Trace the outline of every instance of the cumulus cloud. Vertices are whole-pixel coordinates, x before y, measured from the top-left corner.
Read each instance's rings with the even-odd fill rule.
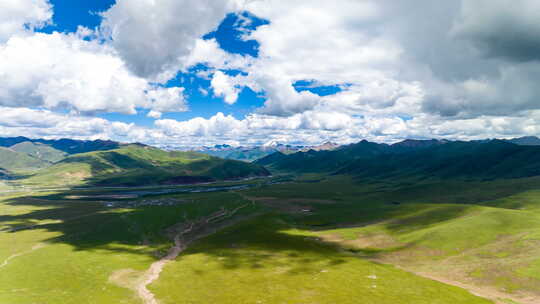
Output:
[[[151,0],[135,1],[125,1],[119,1],[108,10],[102,14],[104,19],[101,25],[101,32],[111,37],[111,43],[128,65],[138,76],[152,78],[162,82],[172,78],[176,72],[182,68],[184,62],[196,46],[197,39],[217,27],[226,14],[237,7],[236,1],[225,1],[201,0],[197,1],[181,0],[169,0],[155,1]]]
[[[165,88],[159,87],[148,91],[146,94],[152,104],[151,105],[151,110],[148,116],[155,118],[159,118],[163,112],[183,112],[189,110],[185,100],[183,92],[185,88],[175,87]]]
[[[261,18],[269,20],[269,24],[261,26],[245,35],[244,39],[253,39],[259,42],[259,59],[250,62],[243,68],[249,75],[244,77],[245,85],[266,95],[265,107],[258,112],[270,115],[289,116],[316,108],[327,99],[307,91],[297,92],[293,86],[297,80],[315,80],[321,84],[357,84],[366,88],[373,83],[381,83],[391,78],[393,71],[391,67],[397,63],[401,50],[400,45],[391,40],[373,34],[368,28],[382,15],[376,2],[346,0],[340,1],[339,5],[325,1],[312,1],[308,5],[303,1],[283,2],[270,0],[247,2],[245,9]],[[372,99],[376,103],[389,101],[385,100]],[[373,90],[380,90],[379,85]]]
[[[0,43],[7,41],[11,36],[24,33],[35,28],[39,28],[50,22],[53,14],[52,7],[48,0],[3,0],[0,4]]]
[[[112,49],[95,41],[80,40],[77,34],[62,34],[58,33],[48,34],[36,33],[30,36],[13,37],[0,47],[0,105],[16,107],[26,106],[68,110],[83,113],[114,112],[134,114],[137,108],[149,108],[157,112],[171,111],[176,112],[187,110],[182,88],[156,88],[143,79],[132,74]]]
[[[110,49],[95,42],[91,42],[78,39],[75,35],[68,35],[56,33],[50,34],[43,34],[37,33],[27,37],[13,37],[4,45],[0,45],[0,104],[10,106],[40,106],[51,109],[62,107],[82,112],[115,111],[125,113],[134,113],[137,106],[144,106],[146,102],[144,91],[147,87],[147,82],[143,79],[134,76],[125,68],[124,63],[115,56]]]
[[[211,85],[213,89],[215,96],[219,97],[223,97],[225,102],[229,104],[234,104],[237,100],[240,92],[240,88],[235,82],[235,78],[227,75],[220,71],[216,71],[213,76],[211,81]]]
[[[98,29],[92,30],[82,27],[74,34],[36,33],[32,30],[51,22],[52,8],[46,0],[6,0],[0,6],[0,130],[4,134],[118,139],[160,145],[164,144],[190,146],[227,142],[254,144],[271,140],[295,143],[318,143],[329,140],[345,143],[365,139],[390,142],[409,137],[470,139],[540,134],[540,89],[535,80],[540,78],[540,23],[538,19],[540,4],[534,0],[518,0],[509,5],[505,0],[417,1],[414,6],[403,1],[381,0],[246,1],[234,0],[212,1],[163,0],[119,1],[103,14],[103,22]],[[163,113],[188,111],[189,96],[182,87],[166,88],[162,85],[177,74],[199,64],[208,66],[198,76],[209,81],[210,87],[195,86],[203,95],[214,94],[229,104],[235,104],[243,87],[249,87],[265,99],[264,105],[241,119],[218,113],[207,119],[198,117],[182,121],[160,119]],[[258,57],[227,53],[215,39],[202,39],[203,35],[215,29],[226,13],[247,11],[237,24],[242,32],[241,39],[259,42]],[[135,113],[144,108],[148,116],[156,119],[154,127],[143,127],[90,116],[102,112]],[[317,85],[340,86],[341,91],[323,97],[307,90],[298,92],[293,85],[298,81],[310,81]],[[252,15],[268,20],[268,24],[245,30]],[[233,77],[228,70],[241,70]]]
[[[92,139],[115,139],[119,140],[126,139],[127,134],[136,127],[132,124],[128,124],[120,122],[113,122],[100,118],[61,114],[46,110],[36,110],[25,108],[12,108],[0,107],[0,131],[5,136],[18,136],[22,135],[32,137],[60,138],[65,137],[71,138]]]

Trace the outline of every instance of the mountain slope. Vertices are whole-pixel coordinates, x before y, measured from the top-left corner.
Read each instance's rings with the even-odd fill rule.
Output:
[[[519,145],[524,145],[539,146],[540,144],[540,138],[539,138],[535,136],[527,136],[523,137],[516,138],[510,139],[505,141]]]
[[[320,151],[310,150],[306,152],[299,152],[287,155],[275,153],[254,162],[257,164],[265,165],[275,170],[281,171],[308,172],[329,172],[337,170],[355,159],[371,158],[378,155],[389,153],[391,149],[389,145],[373,143],[364,140],[358,143],[347,145],[334,150],[326,150]]]
[[[106,151],[98,151],[78,154],[70,156],[52,166],[37,173],[23,182],[34,184],[54,183],[59,184],[79,184],[83,183],[99,185],[138,185],[177,184],[203,182],[268,175],[268,171],[260,166],[239,161],[227,160],[192,152],[169,152],[147,146],[135,145],[129,145],[118,149]]]
[[[225,147],[220,149],[216,148],[210,149],[202,149],[196,152],[203,153],[209,155],[227,159],[247,161],[252,161],[266,156],[276,151],[274,150],[270,150],[262,149],[258,147],[248,148],[238,147],[240,148],[230,147]]]
[[[48,167],[49,163],[21,152],[18,152],[8,148],[0,147],[0,168],[6,169],[6,170],[14,172],[19,171],[26,171],[38,169]]]
[[[14,145],[9,148],[18,152],[25,153],[33,157],[49,162],[56,162],[61,160],[66,157],[66,153],[56,149],[50,146],[40,143],[35,143],[29,141],[23,142]]]
[[[21,143],[28,142],[36,144],[42,144],[69,154],[74,154],[94,151],[109,150],[118,148],[122,146],[122,144],[117,142],[105,140],[96,140],[92,141],[67,139],[50,140],[44,139],[32,139],[24,137],[8,137],[4,138],[0,137],[0,147],[10,147]]]
[[[389,177],[404,177],[413,176],[426,178],[430,177],[447,178],[472,178],[487,179],[528,177],[540,175],[540,146],[518,145],[500,140],[460,142],[436,141],[438,140],[421,141],[408,140],[391,145],[372,143],[364,141],[332,151],[316,151],[300,152],[289,155],[275,153],[254,162],[274,170],[304,173],[348,174],[357,176],[382,178]]]
[[[515,178],[535,176],[540,175],[540,147],[534,146],[521,146],[498,140],[486,142],[453,142],[407,153],[397,153],[377,156],[369,160],[357,160],[348,164],[336,172],[340,174],[350,174],[368,177],[407,176],[438,177],[447,178],[460,177],[490,179],[503,178]]]

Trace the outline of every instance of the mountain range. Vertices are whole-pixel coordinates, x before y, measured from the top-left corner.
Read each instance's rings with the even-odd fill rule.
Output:
[[[345,174],[370,178],[397,177],[448,178],[452,177],[490,179],[501,178],[516,178],[540,175],[540,146],[515,144],[512,140],[458,141],[436,140],[407,140],[390,145],[370,142],[364,140],[358,143],[344,146],[331,151],[316,151],[298,152],[291,154],[285,154],[277,152],[255,161],[256,164],[263,165],[275,171],[290,171],[298,173],[316,173]]]
[[[316,151],[327,150],[332,150],[340,146],[336,143],[328,142],[316,146],[296,145],[283,144],[273,141],[271,141],[259,146],[233,146],[225,144],[211,146],[211,147],[205,146],[189,150],[223,158],[246,161],[253,161],[266,156],[275,152],[279,152],[287,154],[303,151],[316,150]]]
[[[0,179],[12,179],[17,178],[18,182],[26,184],[48,184],[63,185],[70,184],[125,185],[183,184],[269,175],[268,171],[259,165],[239,161],[227,160],[195,152],[166,151],[141,144],[127,144],[102,140],[88,141],[68,139],[53,140],[37,139],[30,139],[23,137],[14,137],[10,138],[0,138]]]
[[[540,140],[536,137],[524,137],[506,140],[454,141],[433,139],[429,140],[417,140],[409,139],[393,144],[375,143],[364,140],[357,143],[342,146],[329,142],[316,146],[297,146],[270,142],[256,147],[236,147],[229,145],[217,145],[184,152],[180,151],[167,151],[141,144],[128,144],[101,140],[89,141],[69,139],[50,140],[21,137],[0,138],[0,178],[28,177],[25,182],[38,183],[50,180],[63,184],[84,183],[119,185],[176,183],[189,183],[269,175],[265,168],[279,172],[342,174],[370,177],[405,176],[481,178],[485,179],[521,177],[540,175]]]

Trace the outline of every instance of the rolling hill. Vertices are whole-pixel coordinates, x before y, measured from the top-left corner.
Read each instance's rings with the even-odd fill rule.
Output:
[[[150,185],[165,184],[184,184],[251,177],[256,176],[264,176],[270,174],[264,167],[254,164],[231,160],[226,160],[194,152],[169,152],[148,146],[133,144],[117,149],[105,151],[96,151],[71,155],[50,167],[42,170],[22,182],[28,184],[85,184],[116,186]]]

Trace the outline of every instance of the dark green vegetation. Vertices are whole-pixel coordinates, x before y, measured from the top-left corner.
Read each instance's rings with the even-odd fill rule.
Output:
[[[508,140],[509,142],[520,145],[533,145],[537,146],[540,145],[540,138],[539,138],[535,136],[526,136],[524,137],[516,138]]]
[[[316,151],[300,152],[289,155],[275,153],[255,162],[279,171],[290,170],[300,173],[320,173],[347,174],[371,179],[415,177],[420,179],[431,178],[465,178],[482,179],[519,178],[540,175],[540,146],[522,146],[498,140],[472,142],[420,141],[408,141],[390,145],[380,144],[364,141],[332,151]]]
[[[263,167],[253,164],[230,160],[225,160],[193,152],[169,152],[147,146],[137,145],[129,145],[118,149],[75,154],[68,157],[48,168],[38,172],[33,176],[21,182],[28,184],[36,184],[40,185],[53,184],[59,185],[68,184],[78,184],[85,183],[91,185],[123,186],[167,184],[188,184],[269,175]]]

